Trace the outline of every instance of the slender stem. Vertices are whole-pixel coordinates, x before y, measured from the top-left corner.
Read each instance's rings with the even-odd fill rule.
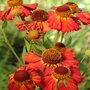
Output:
[[[55,36],[54,41],[54,43],[55,45],[58,40],[60,36],[60,35],[59,31],[58,31]]]
[[[58,89],[60,83],[60,80],[57,80],[57,86],[56,84],[57,89],[55,90],[59,90]]]
[[[31,40],[30,42],[30,51],[32,51],[32,44],[33,44]]]
[[[63,41],[63,40],[65,33],[62,33],[61,40],[62,43]]]
[[[20,64],[21,65],[23,65],[22,61],[20,59],[17,55],[16,53],[9,42],[3,29],[1,30],[4,37],[6,43],[9,47],[12,52],[15,56]]]
[[[81,59],[80,64],[85,60],[86,56],[84,55],[85,56]]]

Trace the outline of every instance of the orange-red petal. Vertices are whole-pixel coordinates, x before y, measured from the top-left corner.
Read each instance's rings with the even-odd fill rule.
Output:
[[[65,52],[62,52],[62,58],[67,59],[74,59],[75,58],[75,54],[73,50],[71,48],[67,48],[63,51]]]
[[[33,63],[37,62],[41,60],[41,57],[40,57],[36,55],[31,52],[30,52],[26,53],[26,54],[24,58],[25,61],[29,63]]]
[[[71,69],[72,73],[76,73],[74,74],[72,74],[72,78],[78,83],[82,82],[84,78],[81,74],[78,68],[74,68],[72,67]]]
[[[8,84],[8,90],[19,90],[20,87],[19,84],[13,81],[9,81]],[[12,87],[13,87],[13,88],[12,89]]]
[[[59,87],[59,89],[57,90],[78,90],[78,87],[76,83],[75,85],[75,82],[71,79],[70,79],[66,81],[66,87],[63,82],[60,82]]]
[[[64,32],[68,32],[76,30],[79,30],[79,25],[71,18],[62,19],[64,18],[61,19],[62,26],[61,31]]]
[[[90,24],[90,13],[86,12],[81,12],[77,14],[77,16],[82,23],[85,24]]]
[[[34,3],[32,4],[24,4],[23,6],[28,9],[31,10],[33,10],[37,8],[38,4],[39,3]]]

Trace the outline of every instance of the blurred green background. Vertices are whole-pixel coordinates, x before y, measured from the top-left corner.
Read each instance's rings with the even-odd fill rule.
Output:
[[[8,75],[13,72],[15,71],[17,65],[16,64],[16,59],[15,57],[10,50],[4,41],[3,35],[2,34],[0,30],[0,90],[7,90],[7,85]],[[85,50],[90,49],[90,25],[84,26],[82,24],[82,28],[81,30],[76,32],[72,32],[66,35],[65,36],[65,40],[68,41],[72,36],[72,43],[68,46],[71,47],[72,47],[76,53],[76,55],[79,61],[83,58]],[[19,56],[21,57],[22,52],[24,44],[24,42],[25,32],[20,32],[15,25],[15,21],[9,21],[8,24],[7,29],[6,27],[5,31],[10,42],[13,47]],[[87,66],[87,64],[90,59],[90,57],[86,57],[84,61],[79,66],[79,67],[81,71],[82,74],[83,72],[85,77],[84,82],[82,82],[79,86],[80,90],[90,90],[90,66]],[[39,3],[39,7],[46,8],[44,9],[49,10],[52,5],[61,5],[62,1],[65,2],[67,2],[67,0],[61,0],[63,1],[59,0],[24,0],[24,3],[35,3],[35,2]],[[80,8],[86,11],[90,11],[90,0],[70,0],[68,1],[72,1],[78,4]],[[7,0],[0,0],[0,10],[3,10],[7,8],[8,7],[7,4]],[[0,29],[1,31],[1,26],[2,22],[0,22]]]

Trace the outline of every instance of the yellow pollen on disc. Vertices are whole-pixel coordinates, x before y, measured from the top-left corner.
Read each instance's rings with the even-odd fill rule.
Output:
[[[61,80],[66,80],[70,78],[71,74],[70,68],[69,70],[68,68],[63,66],[58,66],[60,67],[57,67],[52,70],[52,74],[56,79]]]
[[[40,35],[40,33],[36,30],[31,30],[27,32],[27,37],[30,41],[30,39],[33,40],[38,39]]]
[[[23,1],[21,0],[8,0],[7,2],[9,7],[14,7],[19,6],[23,4]]]
[[[11,15],[16,16],[20,14],[21,14],[22,11],[18,10],[20,9],[15,8],[13,10],[12,8]]]

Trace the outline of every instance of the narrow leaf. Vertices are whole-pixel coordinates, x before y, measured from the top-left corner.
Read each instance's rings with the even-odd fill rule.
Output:
[[[3,22],[2,28],[5,28],[7,25],[7,21],[5,19]]]

